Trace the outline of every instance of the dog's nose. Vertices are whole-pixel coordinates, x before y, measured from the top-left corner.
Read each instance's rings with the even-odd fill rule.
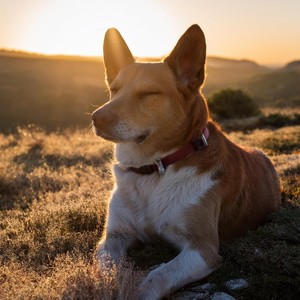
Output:
[[[92,114],[92,121],[94,126],[96,126],[97,121],[96,112],[98,110],[95,110]]]
[[[106,126],[114,123],[115,119],[115,117],[113,113],[107,111],[104,107],[100,108],[99,108],[92,113],[92,117],[93,125],[96,127],[101,127],[106,125]]]

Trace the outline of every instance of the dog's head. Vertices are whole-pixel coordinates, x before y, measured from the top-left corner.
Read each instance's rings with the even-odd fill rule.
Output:
[[[139,147],[145,147],[150,144],[157,149],[166,149],[181,145],[206,126],[208,115],[206,101],[198,91],[205,78],[205,67],[206,47],[204,34],[198,25],[193,25],[182,36],[169,56],[162,63],[136,63],[128,47],[119,32],[115,29],[109,29],[106,33],[104,41],[104,61],[106,72],[106,77],[111,96],[110,101],[93,112],[92,118],[96,134],[106,139],[119,143],[133,143]]]

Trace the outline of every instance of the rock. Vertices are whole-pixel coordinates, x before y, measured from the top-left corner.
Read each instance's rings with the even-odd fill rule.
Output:
[[[213,294],[211,298],[211,300],[236,300],[235,298],[223,292],[217,292]]]
[[[216,285],[212,283],[208,283],[201,285],[200,288],[206,291],[210,291],[215,288]]]
[[[255,248],[254,252],[254,256],[255,256],[259,258],[263,256],[263,253],[261,249],[257,248]]]
[[[249,284],[246,280],[242,279],[232,279],[234,280],[230,280],[225,283],[226,287],[230,290],[238,290],[246,288],[250,285]]]
[[[210,295],[209,294],[208,292],[203,292],[197,293],[199,292],[185,291],[181,291],[183,292],[178,292],[171,296],[170,299],[173,300],[197,300],[208,299],[206,298]]]
[[[172,295],[170,299],[173,300],[194,300],[209,299],[210,294],[210,290],[216,285],[209,283],[201,285],[190,285],[186,287],[184,291],[181,291],[176,293]]]

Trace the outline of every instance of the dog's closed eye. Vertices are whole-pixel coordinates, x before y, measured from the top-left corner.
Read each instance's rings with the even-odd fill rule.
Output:
[[[142,98],[153,96],[157,96],[162,95],[162,92],[158,91],[141,91],[143,92],[139,92],[138,95],[141,99]]]

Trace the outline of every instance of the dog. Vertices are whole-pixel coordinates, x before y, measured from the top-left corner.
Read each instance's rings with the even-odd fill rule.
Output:
[[[186,284],[202,279],[218,268],[222,261],[219,251],[220,244],[227,243],[256,228],[263,223],[267,216],[278,209],[280,205],[280,186],[277,174],[270,160],[260,151],[253,149],[243,149],[229,140],[217,124],[210,119],[207,103],[200,90],[205,78],[206,43],[204,34],[198,25],[192,25],[181,37],[172,51],[161,63],[137,63],[119,32],[114,27],[107,31],[104,40],[104,60],[107,82],[111,96],[108,102],[93,112],[92,117],[95,133],[99,136],[115,143],[115,151],[116,163],[113,168],[116,183],[108,207],[107,219],[103,236],[98,245],[97,254],[101,266],[105,268],[105,261],[109,256],[116,265],[129,249],[135,247],[139,242],[148,243],[160,238],[174,245],[179,251],[178,256],[150,272],[138,288],[136,298],[146,300],[160,299]]]

